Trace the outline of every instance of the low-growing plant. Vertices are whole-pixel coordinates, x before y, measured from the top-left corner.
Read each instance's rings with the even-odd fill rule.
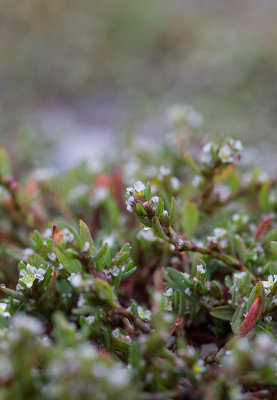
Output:
[[[246,164],[238,168],[242,155],[242,143],[229,137],[207,142],[198,141],[203,118],[190,106],[176,105],[170,111],[171,130],[164,143],[154,149],[126,148],[115,163],[105,159],[102,166],[83,164],[62,174],[40,169],[17,178],[13,176],[11,163],[5,149],[0,150],[1,218],[1,290],[3,294],[0,305],[0,399],[69,399],[129,399],[248,400],[277,398],[277,345],[276,340],[277,270],[276,178]]]

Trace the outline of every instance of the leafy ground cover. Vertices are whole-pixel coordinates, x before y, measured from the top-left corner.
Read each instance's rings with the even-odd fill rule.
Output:
[[[91,165],[85,163],[64,173],[54,174],[51,169],[39,169],[22,173],[20,167],[15,168],[4,148],[0,151],[1,217],[1,285],[2,297],[0,305],[0,397],[4,399],[134,399],[247,400],[276,398],[277,346],[276,342],[277,270],[276,178],[250,166],[239,166],[244,151],[240,140],[225,138],[203,142],[198,140],[202,122],[202,116],[190,106],[176,104],[169,111],[170,129],[165,141],[154,149],[128,147],[112,162],[109,154],[99,163]]]

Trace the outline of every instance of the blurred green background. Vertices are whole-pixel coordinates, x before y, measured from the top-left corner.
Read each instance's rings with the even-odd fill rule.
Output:
[[[173,103],[180,102],[189,103],[198,109],[204,116],[209,133],[231,135],[258,146],[265,152],[272,150],[277,143],[276,127],[277,111],[277,2],[273,0],[138,0],[80,0],[0,0],[0,117],[1,141],[17,159],[42,165],[50,162],[59,167],[71,165],[83,157],[106,151],[116,142],[120,132],[135,134],[147,143],[160,141],[166,130],[165,110]]]

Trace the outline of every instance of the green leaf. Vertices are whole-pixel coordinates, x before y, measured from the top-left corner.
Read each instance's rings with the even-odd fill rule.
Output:
[[[162,198],[159,198],[158,204],[157,204],[155,212],[155,216],[160,217],[163,215],[164,205]]]
[[[271,241],[270,244],[270,248],[272,252],[276,257],[277,255],[277,242],[275,241]]]
[[[263,309],[265,309],[266,303],[266,297],[264,287],[261,281],[259,281],[252,290],[250,294],[247,302],[246,307],[247,313],[256,299],[256,298],[260,296],[262,298],[263,302]]]
[[[241,278],[240,285],[240,294],[243,296],[248,296],[250,291],[251,285],[251,276],[249,272],[248,272]]]
[[[95,279],[94,281],[93,288],[95,292],[97,292],[98,297],[103,301],[104,301],[108,304],[113,307],[117,307],[119,306],[115,295],[110,285],[106,282],[100,279]]]
[[[270,179],[269,179],[264,182],[263,183],[260,190],[258,195],[259,201],[260,206],[263,211],[267,211],[269,208],[269,197],[270,183],[271,183]]]
[[[145,190],[144,191],[145,197],[148,202],[151,198],[151,186],[149,182],[148,183]]]
[[[140,203],[136,203],[136,210],[139,216],[140,215],[145,215],[146,217],[147,213],[146,210],[144,208]]]
[[[83,247],[87,241],[90,245],[91,250],[94,250],[95,248],[94,244],[90,231],[88,227],[84,221],[80,219],[79,224],[80,228],[79,229],[79,236],[81,240],[82,244]]]
[[[152,220],[152,228],[155,235],[163,240],[168,241],[169,239],[162,229],[161,225],[157,216],[154,216]]]
[[[23,294],[19,292],[5,287],[6,286],[0,285],[0,289],[2,292],[8,296],[9,296],[17,300],[23,300],[25,298]]]
[[[240,260],[244,263],[246,262],[247,258],[247,250],[245,245],[243,241],[239,235],[235,235],[234,240],[234,242],[235,250]]]
[[[148,227],[152,227],[152,225],[146,218],[142,216],[137,214],[137,217],[142,224]]]
[[[173,198],[172,196],[171,201],[169,216],[169,226],[172,226],[175,218],[176,212],[176,201],[174,197]]]
[[[96,261],[102,257],[105,253],[108,246],[107,243],[104,243],[104,244],[96,253],[91,256],[91,260],[94,261]]]
[[[190,167],[196,174],[201,176],[202,175],[200,170],[198,166],[195,162],[187,150],[184,155],[185,160]]]
[[[120,250],[120,252],[127,252],[129,253],[131,249],[131,245],[129,243],[125,243]]]
[[[243,306],[239,306],[236,310],[232,317],[231,326],[233,333],[237,333],[240,326],[243,320],[244,316],[243,317],[244,308]]]
[[[0,177],[1,179],[5,179],[9,177],[11,177],[12,174],[10,162],[8,155],[4,147],[0,147]]]
[[[105,257],[105,264],[110,267],[111,265],[112,256],[111,253],[111,248],[109,248],[106,250]]]
[[[188,288],[192,289],[193,287],[193,283],[188,279],[179,271],[171,267],[168,267],[167,269],[167,273],[169,277],[173,282],[177,283],[180,287],[181,288],[185,289]]]
[[[82,270],[82,266],[79,260],[74,259],[65,254],[63,250],[60,248],[59,248],[57,244],[54,244],[54,249],[57,257],[59,261],[63,266],[68,273],[80,273]]]
[[[224,305],[226,306],[219,306],[214,308],[210,310],[210,314],[214,317],[223,320],[230,321],[232,318],[234,313],[234,309],[229,305]]]
[[[197,228],[199,220],[199,215],[196,204],[192,202],[188,201],[187,201],[184,207],[183,216],[183,228],[185,233],[188,239],[189,238],[190,239],[195,232]]]

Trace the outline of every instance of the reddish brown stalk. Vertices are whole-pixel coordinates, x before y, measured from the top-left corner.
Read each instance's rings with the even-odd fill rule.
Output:
[[[170,330],[169,333],[170,336],[172,336],[175,331],[184,324],[184,317],[181,316],[179,317],[175,320],[174,324]]]
[[[265,219],[264,219],[257,228],[255,232],[254,239],[257,242],[260,237],[265,230],[272,221],[273,221],[274,217],[269,217]]]

